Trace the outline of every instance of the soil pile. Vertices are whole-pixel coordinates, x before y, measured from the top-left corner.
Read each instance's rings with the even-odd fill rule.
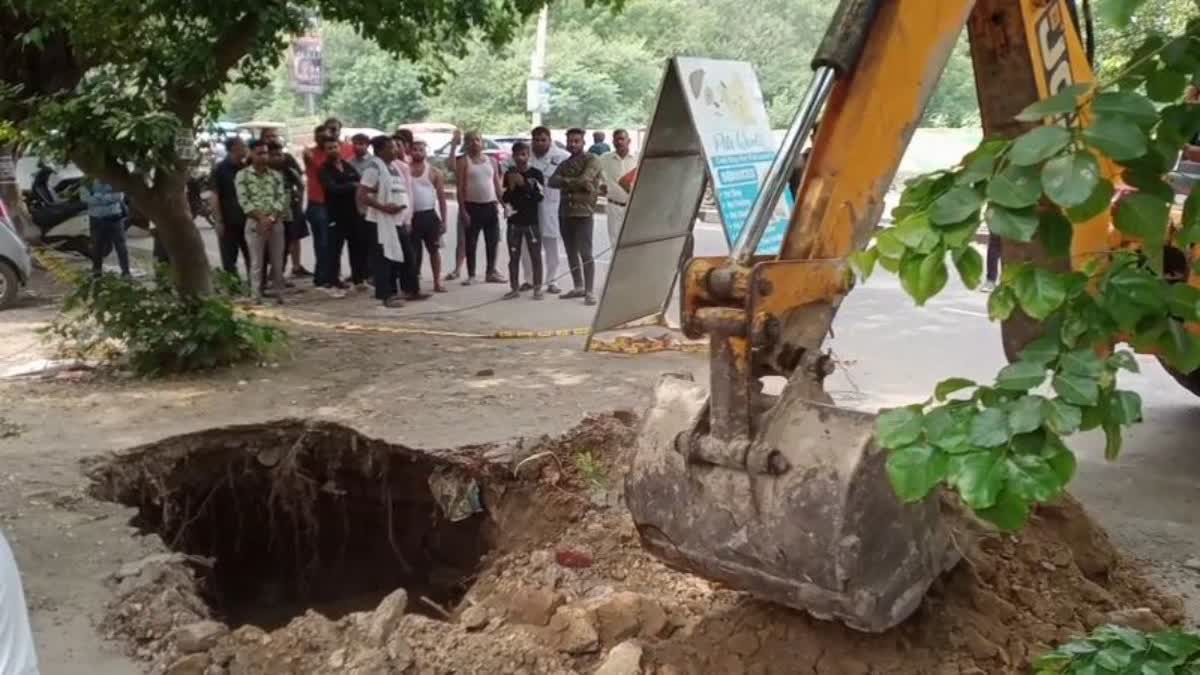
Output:
[[[452,466],[478,482],[486,521],[480,529],[488,550],[468,581],[469,589],[454,606],[414,598],[422,588],[394,589],[368,611],[350,611],[333,620],[314,611],[299,613],[281,628],[269,632],[250,624],[229,630],[219,609],[205,603],[209,567],[220,564],[191,549],[122,570],[107,627],[111,635],[128,639],[156,672],[205,675],[254,675],[272,673],[479,673],[654,675],[766,673],[889,673],[953,675],[1028,672],[1028,662],[1054,645],[1109,621],[1146,628],[1182,621],[1182,605],[1153,588],[1072,499],[1040,509],[1022,534],[1004,536],[950,510],[965,561],[936,584],[915,616],[896,629],[880,635],[863,634],[788,610],[671,570],[642,552],[632,522],[620,505],[622,452],[631,445],[634,429],[630,415],[592,417],[560,438],[432,453],[424,461]],[[142,485],[172,485],[178,463],[158,464]],[[354,452],[370,447],[377,468],[392,450],[364,438]],[[444,519],[448,511],[422,511],[425,518]]]

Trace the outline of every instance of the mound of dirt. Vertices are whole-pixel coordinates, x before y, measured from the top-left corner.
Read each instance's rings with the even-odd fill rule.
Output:
[[[918,613],[896,629],[880,635],[864,634],[767,603],[668,568],[641,550],[633,523],[619,503],[624,449],[631,446],[634,419],[624,415],[591,417],[563,437],[431,453],[408,467],[428,483],[429,467],[448,463],[480,483],[484,513],[478,515],[487,550],[469,577],[469,588],[450,605],[413,597],[427,592],[423,577],[407,591],[393,588],[379,604],[329,617],[309,609],[273,631],[249,624],[230,630],[210,619],[228,620],[219,607],[208,604],[209,567],[222,565],[199,550],[187,550],[122,571],[107,625],[111,635],[131,640],[156,671],[180,675],[265,675],[269,673],[479,673],[646,675],[785,673],[976,675],[1027,672],[1030,660],[1059,643],[1108,622],[1151,628],[1182,621],[1181,603],[1160,593],[1124,558],[1074,499],[1040,509],[1020,535],[999,534],[947,506],[965,560],[934,586]],[[99,470],[100,484],[130,504],[151,485],[174,486],[199,445],[191,439],[192,450],[164,463],[170,449],[123,455],[123,472]],[[359,438],[354,451],[337,452],[339,466],[382,467],[389,456],[421,453]],[[429,532],[441,532],[442,509],[408,512],[435,521]],[[140,476],[142,491],[118,490],[119,476]],[[140,457],[147,472],[130,472],[132,457]],[[289,448],[296,441],[285,433],[279,441]],[[312,478],[310,458],[299,463]],[[415,482],[407,484],[414,495],[423,492]],[[204,509],[192,506],[189,519]],[[332,452],[318,444],[312,452]]]

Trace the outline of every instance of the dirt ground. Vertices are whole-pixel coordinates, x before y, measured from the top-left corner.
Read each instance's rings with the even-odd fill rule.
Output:
[[[1120,555],[1086,520],[1061,518],[1073,505],[1043,511],[1033,529],[1021,539],[983,535],[958,570],[940,584],[913,622],[880,638],[854,635],[667,569],[643,553],[618,497],[621,455],[632,432],[627,415],[575,428],[589,412],[641,409],[658,372],[706,373],[702,356],[671,352],[639,357],[582,353],[580,338],[493,340],[365,334],[293,327],[291,357],[275,363],[149,382],[105,372],[67,371],[39,377],[0,379],[0,527],[10,539],[25,576],[44,672],[120,675],[170,667],[173,673],[351,672],[568,673],[645,673],[831,672],[977,673],[1016,672],[1044,645],[1106,620],[1173,622],[1198,620],[1148,585],[1142,573],[1175,589],[1200,579],[1166,578]],[[212,614],[196,595],[195,566],[177,558],[145,560],[166,550],[161,540],[129,524],[133,509],[92,498],[80,462],[171,437],[234,425],[263,425],[286,419],[338,423],[379,442],[426,450],[466,448],[487,464],[513,468],[517,459],[550,452],[502,480],[481,479],[496,532],[487,563],[459,606],[414,612],[411,598],[393,596],[334,621],[312,614],[277,632],[203,624]],[[0,372],[46,354],[33,331],[54,315],[53,288],[43,283],[34,289],[39,296],[0,318]],[[139,628],[121,617],[152,614],[166,623]],[[119,569],[142,560],[123,577],[150,581],[120,589]],[[578,457],[584,452],[597,466],[581,471]],[[643,671],[617,668],[635,656]],[[512,492],[508,497],[487,493],[502,486]]]

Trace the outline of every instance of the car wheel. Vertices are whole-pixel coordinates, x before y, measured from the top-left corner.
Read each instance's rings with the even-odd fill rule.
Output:
[[[16,269],[10,264],[0,260],[0,309],[4,309],[10,307],[16,302],[17,296],[20,286],[20,281]]]

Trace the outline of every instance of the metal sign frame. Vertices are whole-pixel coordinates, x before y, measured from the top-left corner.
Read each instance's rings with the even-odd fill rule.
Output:
[[[757,76],[747,62],[683,57],[668,60],[619,237],[613,244],[612,261],[585,350],[595,333],[612,330],[649,317],[664,319],[707,186],[715,171],[725,172],[713,182],[714,196],[727,243],[745,226],[745,222],[730,223],[730,217],[744,220],[778,148],[772,136]],[[773,236],[765,238],[759,253],[776,254],[787,226],[792,203],[790,195],[780,203],[772,228]]]

